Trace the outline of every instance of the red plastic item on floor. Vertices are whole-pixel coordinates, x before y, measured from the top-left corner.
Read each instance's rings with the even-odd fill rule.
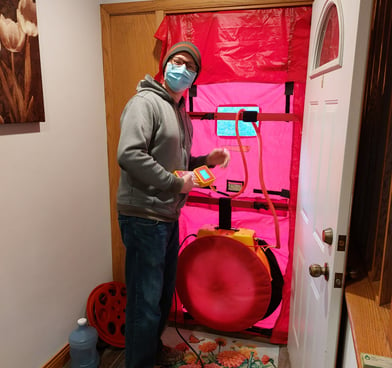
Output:
[[[223,236],[203,236],[195,240],[182,251],[178,259],[177,291],[184,306],[194,318],[207,326],[222,331],[240,331],[250,327],[264,316],[271,300],[271,276],[269,270],[257,254],[251,248],[236,240]]]
[[[113,281],[99,285],[90,293],[87,304],[87,315],[89,323],[96,328],[99,337],[105,342],[113,346],[121,348],[125,348],[125,317],[126,295],[126,287],[124,283]]]

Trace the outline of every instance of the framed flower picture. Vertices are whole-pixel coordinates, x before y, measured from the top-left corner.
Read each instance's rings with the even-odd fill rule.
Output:
[[[40,122],[45,121],[42,84],[37,22],[36,3],[32,0],[0,0],[0,124]]]

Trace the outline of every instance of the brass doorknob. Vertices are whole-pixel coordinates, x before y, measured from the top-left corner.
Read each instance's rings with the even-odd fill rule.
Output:
[[[318,264],[313,264],[310,266],[309,267],[309,272],[312,277],[316,278],[322,276],[320,275],[324,275],[325,280],[328,281],[329,277],[329,268],[327,263],[325,263],[323,267]]]
[[[332,228],[327,228],[322,231],[322,238],[323,242],[328,243],[326,244],[332,245],[333,239],[333,232]]]

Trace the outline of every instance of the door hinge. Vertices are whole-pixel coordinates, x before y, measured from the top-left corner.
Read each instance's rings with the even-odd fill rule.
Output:
[[[343,284],[343,273],[335,273],[334,282],[334,288],[342,288]]]
[[[343,253],[346,249],[346,235],[339,235],[338,238],[337,251],[343,251]]]

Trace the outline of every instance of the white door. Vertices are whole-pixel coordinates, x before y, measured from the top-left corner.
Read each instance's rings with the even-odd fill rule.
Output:
[[[292,288],[288,349],[292,368],[331,368],[335,366],[341,309],[351,207],[361,115],[364,80],[366,68],[372,6],[373,0],[315,0],[313,6],[308,75],[305,100],[296,225],[294,245]],[[309,268],[313,263],[321,267],[314,267],[312,277]],[[329,276],[324,276],[325,267],[329,270]]]

